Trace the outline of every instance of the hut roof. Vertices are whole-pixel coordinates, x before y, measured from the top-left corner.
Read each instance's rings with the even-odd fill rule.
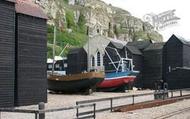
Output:
[[[186,45],[190,46],[190,41],[189,41],[184,38],[180,36],[176,35],[173,34],[170,38],[170,39],[174,37],[175,38],[176,38],[182,43],[185,45]]]
[[[48,19],[48,18],[41,8],[40,7],[40,6],[34,3],[30,0],[16,0],[16,12],[19,13],[27,15],[36,17],[44,19]],[[12,1],[14,0],[10,0]]]
[[[13,0],[6,0],[4,1],[14,2],[15,3],[17,1]]]
[[[74,54],[78,53],[82,50],[84,49],[82,48],[74,48],[70,50],[69,53],[70,54]]]
[[[133,54],[138,55],[142,55],[141,51],[139,49],[134,46],[132,46],[126,45],[126,48]]]
[[[144,51],[153,50],[158,50],[162,49],[165,43],[164,42],[162,43],[155,43],[151,44],[145,49],[144,50]]]
[[[111,39],[109,39],[112,44],[118,49],[123,49],[123,48],[127,43],[128,42],[124,41],[113,39],[109,38]]]
[[[134,46],[141,50],[145,49],[146,48],[151,44],[152,44],[152,41],[148,40],[150,41],[138,41],[128,42],[128,44],[126,45],[133,46]]]

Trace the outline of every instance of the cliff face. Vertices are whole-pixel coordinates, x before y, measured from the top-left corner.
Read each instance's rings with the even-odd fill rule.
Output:
[[[60,28],[68,29],[68,26],[66,13],[69,12],[73,15],[73,21],[77,24],[81,15],[83,15],[85,18],[86,25],[90,26],[90,28],[94,29],[94,28],[98,23],[99,30],[103,33],[101,34],[106,35],[111,37],[118,36],[116,37],[122,40],[130,40],[147,39],[151,39],[155,41],[162,41],[162,36],[155,31],[154,31],[152,26],[148,23],[144,23],[142,20],[137,18],[133,16],[127,11],[107,4],[100,0],[41,0],[41,4],[48,15],[50,19],[49,23],[52,24],[56,22]]]
[[[125,40],[130,41],[141,39],[148,40],[152,40],[156,42],[159,42],[163,40],[161,35],[155,31],[154,30],[152,26],[148,23],[143,22],[142,20],[133,16],[127,11],[107,4],[100,0],[40,0],[39,4],[43,7],[44,11],[48,14],[49,19],[48,24],[51,25],[56,24],[62,33],[68,35],[68,41],[67,43],[70,43],[69,39],[73,40],[74,41],[70,44],[75,46],[78,43],[83,43],[84,41],[80,42],[80,38],[85,40],[86,36],[86,31],[88,25],[89,27],[89,31],[90,35],[92,35],[101,34],[112,38],[116,37],[121,40]],[[67,34],[71,34],[76,35],[76,39],[75,37],[71,37]],[[48,36],[51,36],[51,32],[50,30],[50,35]],[[67,42],[66,41],[62,41],[65,43]],[[51,38],[53,37],[48,37]]]

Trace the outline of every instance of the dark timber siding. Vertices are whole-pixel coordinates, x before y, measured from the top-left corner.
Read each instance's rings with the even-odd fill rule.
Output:
[[[190,69],[189,71],[190,65],[190,43],[184,39],[180,37],[176,37],[175,35],[172,35],[170,39],[168,41],[164,46],[163,53],[163,79],[168,83],[169,89],[185,88],[189,88],[190,86]]]
[[[143,84],[143,88],[147,88],[154,89],[155,87],[154,83],[158,80],[162,80],[162,48],[163,44],[151,44],[148,48],[144,50],[143,55],[144,55],[143,62],[143,76],[142,80]]]
[[[47,44],[46,37],[47,29],[46,20],[34,17],[21,14],[17,14],[17,25],[16,23],[17,29],[17,65],[16,94],[15,105],[19,106],[24,105],[36,104],[40,102],[46,102],[47,100],[47,85],[46,60]]]
[[[186,45],[183,45],[183,66],[188,67],[190,67],[190,46]]]
[[[173,72],[168,73],[167,78],[167,82],[170,90],[171,89],[179,89],[186,88],[190,88],[190,69],[180,68],[178,68],[172,71]]]
[[[0,0],[0,107],[10,107],[14,106],[14,83],[15,77],[14,79],[15,71],[14,69],[15,57],[14,53],[15,49],[15,36],[14,38],[15,33],[14,29],[15,25],[15,7],[14,3],[3,0]]]
[[[143,64],[143,57],[144,56],[140,55],[133,54],[128,51],[128,58],[132,58],[133,60],[134,70],[139,71],[141,72],[137,75],[137,77],[135,82],[135,86],[138,87],[142,87],[142,76],[143,66],[142,68]]]
[[[87,71],[87,55],[86,51],[82,48],[74,48],[76,49],[72,49],[67,56],[68,57],[67,61],[68,63],[67,74],[77,74],[82,72]]]
[[[183,66],[183,55],[182,57],[183,53],[182,55],[183,50],[183,46],[182,42],[181,42],[175,37],[171,37],[168,41],[164,46],[163,51],[163,76],[165,81],[165,77],[169,71],[169,66],[172,70],[172,68],[181,67]]]

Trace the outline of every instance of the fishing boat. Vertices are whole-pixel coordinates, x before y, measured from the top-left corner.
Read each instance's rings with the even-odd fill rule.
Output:
[[[105,74],[105,80],[97,86],[99,91],[120,91],[124,92],[126,89],[130,89],[132,86],[136,78],[136,77],[139,73],[139,71],[137,71],[133,70],[134,65],[133,64],[133,59],[127,58],[121,58],[121,57],[117,51],[118,50],[114,49],[117,52],[117,56],[118,54],[120,60],[114,62],[109,55],[107,51],[105,51],[108,56],[110,59],[111,63],[114,67],[115,69],[111,71],[106,71]]]
[[[62,76],[54,75],[50,75],[48,78],[48,89],[51,91],[55,92],[72,93],[80,93],[84,92],[90,93],[91,89],[93,89],[93,88],[104,80],[104,73],[94,72],[84,72],[86,73],[75,74]]]
[[[62,73],[63,67],[64,65],[64,61],[56,60],[55,57],[55,53],[56,27],[54,27],[54,39],[53,50],[53,54],[52,67],[50,62],[48,65],[50,70],[52,69],[52,72],[49,73],[48,78],[48,89],[50,92],[59,93],[81,93],[88,94],[92,93],[92,89],[97,85],[103,81],[105,77],[103,72],[86,72],[86,66],[83,67],[82,65],[88,65],[84,63],[76,63],[81,59],[86,59],[86,57],[83,57],[78,55],[72,54],[70,58],[68,57],[69,63],[66,65],[72,66],[74,66],[69,68],[76,71],[74,72],[67,72],[63,71],[65,73]],[[63,50],[59,56],[63,53],[67,46],[66,44],[66,46]],[[84,68],[83,70],[81,67],[81,66]],[[61,63],[61,64],[59,63],[60,61]],[[79,67],[81,68],[76,68]],[[61,65],[62,63],[63,65]]]

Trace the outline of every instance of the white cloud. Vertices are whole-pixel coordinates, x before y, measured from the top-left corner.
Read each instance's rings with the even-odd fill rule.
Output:
[[[148,13],[153,13],[157,14],[165,11],[170,10],[176,9],[176,16],[180,17],[181,19],[179,20],[177,25],[170,27],[168,27],[161,31],[159,31],[164,37],[164,41],[167,41],[168,39],[172,34],[176,34],[186,38],[190,39],[190,34],[189,30],[190,22],[190,16],[188,12],[189,10],[190,12],[189,1],[187,0],[102,0],[106,2],[106,3],[110,3],[114,6],[116,6],[124,9],[128,11],[134,16],[141,18],[143,18],[144,15]]]

